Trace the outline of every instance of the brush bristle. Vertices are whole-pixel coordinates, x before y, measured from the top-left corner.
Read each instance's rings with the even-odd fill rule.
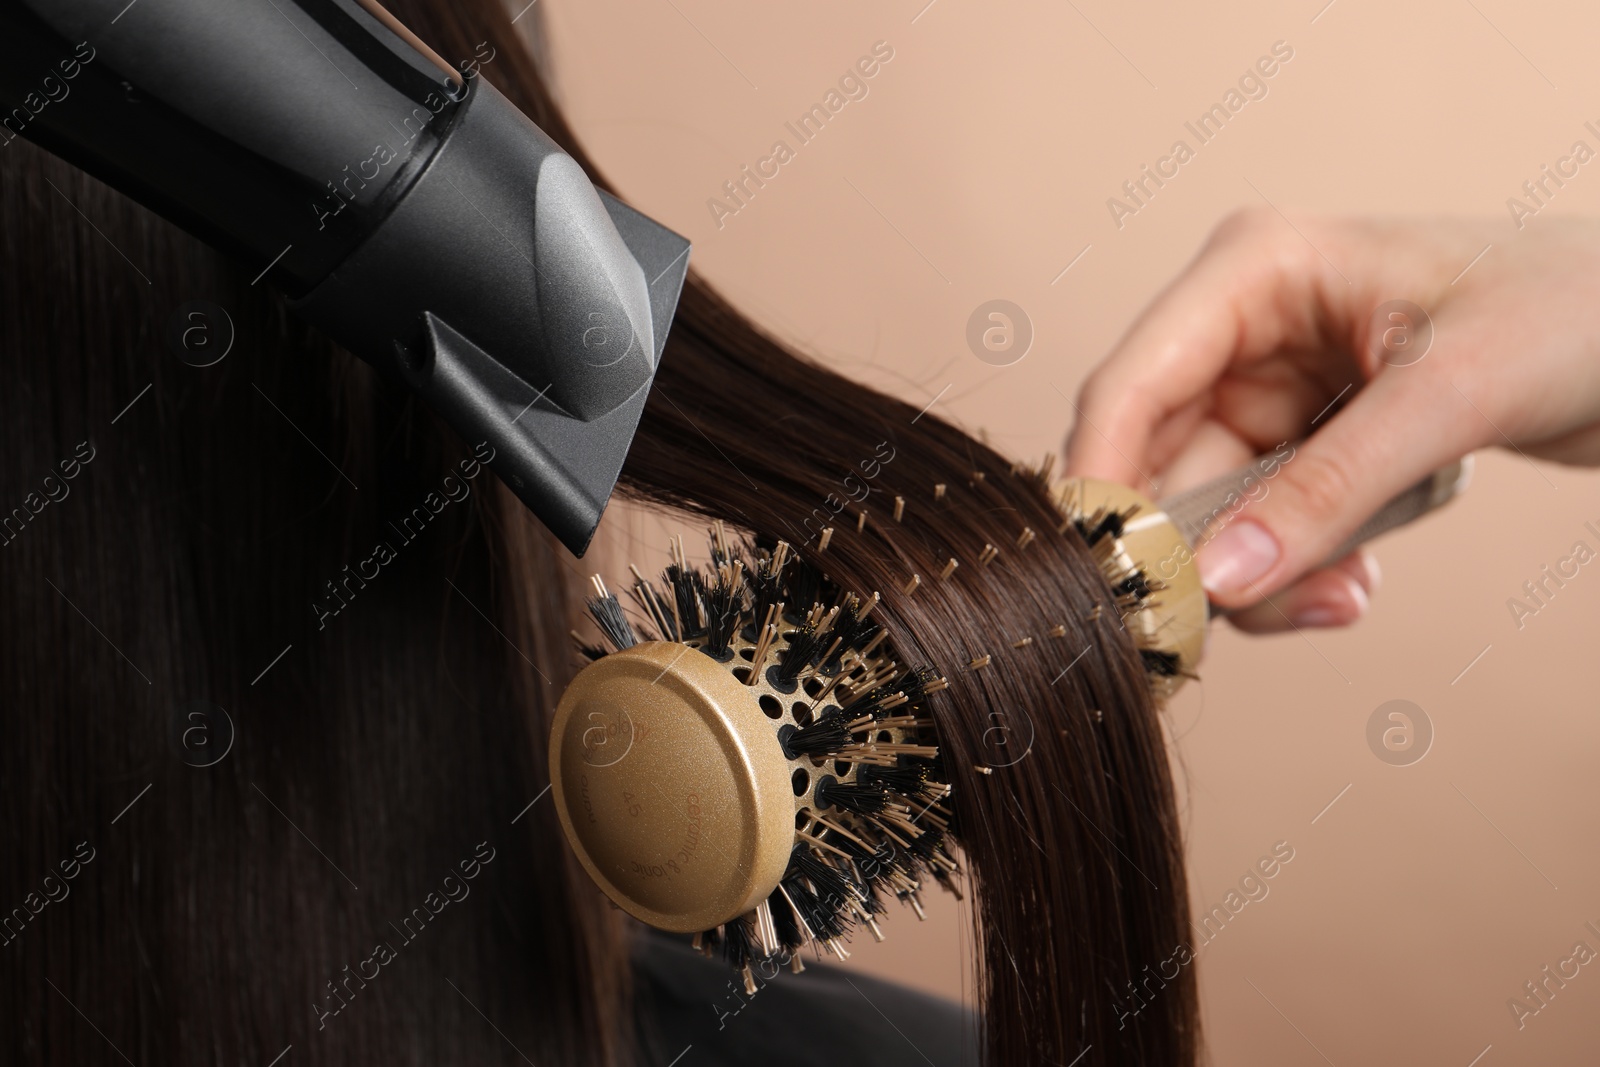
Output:
[[[1158,579],[1153,580],[1145,566],[1117,550],[1116,540],[1122,536],[1128,522],[1138,510],[1136,506],[1120,512],[1103,508],[1090,512],[1083,511],[1080,500],[1068,497],[1060,501],[1068,526],[1074,528],[1094,554],[1115,598],[1116,611],[1125,619],[1157,607],[1157,596],[1168,587]],[[1144,669],[1159,693],[1164,692],[1161,684],[1184,673],[1179,655],[1155,646],[1142,629],[1124,625],[1124,629],[1135,636]],[[1098,618],[1100,609],[1097,605],[1094,618]]]
[[[586,602],[589,613],[614,650],[620,651],[638,644],[638,639],[617,597],[612,594],[606,593],[601,596],[590,598]]]

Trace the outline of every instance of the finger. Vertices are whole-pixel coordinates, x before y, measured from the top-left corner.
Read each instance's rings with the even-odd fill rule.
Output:
[[[1285,241],[1286,228],[1247,213],[1226,225],[1191,266],[1158,297],[1106,359],[1088,378],[1073,405],[1077,418],[1069,438],[1067,474],[1115,481],[1148,489],[1153,477],[1152,437],[1167,418],[1204,395],[1235,361],[1260,359],[1290,339],[1310,345],[1319,339],[1318,310],[1324,305],[1321,261],[1306,254],[1303,240]]]
[[[1226,608],[1241,608],[1279,591],[1327,559],[1331,552],[1392,497],[1486,441],[1481,419],[1467,418],[1447,379],[1420,370],[1425,364],[1383,372],[1285,460],[1260,497],[1196,553],[1202,580],[1212,601]]]
[[[1238,630],[1252,634],[1278,633],[1291,630],[1348,626],[1365,617],[1371,597],[1381,579],[1374,559],[1362,551],[1346,556],[1333,566],[1313,571],[1270,599],[1229,614],[1226,619]]]

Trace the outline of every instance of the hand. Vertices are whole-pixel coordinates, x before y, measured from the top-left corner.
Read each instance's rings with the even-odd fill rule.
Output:
[[[1083,386],[1068,447],[1068,474],[1117,481],[1163,496],[1193,485],[1314,430],[1269,483],[1269,491],[1199,549],[1196,557],[1210,598],[1247,632],[1348,624],[1363,615],[1379,572],[1361,551],[1320,569],[1333,550],[1388,499],[1438,468],[1480,447],[1512,445],[1525,454],[1573,464],[1600,464],[1600,223],[1541,219],[1509,238],[1505,224],[1446,221],[1397,222],[1296,216],[1292,225],[1272,210],[1237,213],[1220,225],[1192,264],[1156,299]],[[1406,365],[1383,347],[1391,322],[1373,319],[1380,303],[1409,299],[1430,314],[1434,340],[1423,359]],[[1494,246],[1463,275],[1462,270],[1490,243]]]

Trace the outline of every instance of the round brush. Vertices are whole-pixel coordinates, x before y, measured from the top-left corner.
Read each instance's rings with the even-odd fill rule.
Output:
[[[555,712],[550,755],[555,800],[564,830],[588,873],[618,906],[653,927],[692,934],[706,951],[721,950],[754,992],[753,964],[779,959],[801,970],[798,949],[811,942],[843,960],[847,934],[862,925],[881,940],[877,919],[893,897],[922,912],[920,896],[931,880],[957,892],[958,866],[945,847],[952,817],[931,721],[923,715],[923,699],[946,685],[934,671],[901,663],[872,615],[878,601],[841,591],[781,542],[766,547],[731,543],[720,523],[714,526],[710,568],[690,567],[678,541],[660,583],[635,572],[630,594],[643,621],[638,627],[598,576],[588,610],[605,638],[605,647],[583,646],[592,661],[571,683]]]

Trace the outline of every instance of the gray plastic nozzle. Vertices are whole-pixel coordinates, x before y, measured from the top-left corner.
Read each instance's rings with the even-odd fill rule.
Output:
[[[429,165],[383,223],[330,276],[295,304],[297,311],[366,358],[392,367],[472,445],[486,441],[496,452],[490,466],[575,555],[584,554],[615,484],[643,408],[687,271],[689,242],[594,187],[577,163],[488,84],[478,79]]]

